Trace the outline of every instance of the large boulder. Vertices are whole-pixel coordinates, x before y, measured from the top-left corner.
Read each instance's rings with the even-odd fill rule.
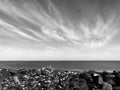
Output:
[[[112,85],[106,82],[104,82],[103,85],[103,89],[101,90],[112,90]]]

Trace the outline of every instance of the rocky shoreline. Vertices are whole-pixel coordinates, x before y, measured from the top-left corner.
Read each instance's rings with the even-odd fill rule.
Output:
[[[57,70],[51,67],[42,67],[44,68],[37,69],[31,68],[33,69],[9,69],[1,68],[0,71],[0,90],[120,90],[120,73],[119,71],[107,72],[108,71],[99,72],[91,70],[85,71],[82,72],[77,70],[77,71],[59,70]]]

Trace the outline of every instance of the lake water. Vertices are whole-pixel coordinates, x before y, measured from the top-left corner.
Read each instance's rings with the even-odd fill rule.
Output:
[[[80,70],[78,69],[83,70],[91,70],[89,69],[94,70],[101,70],[99,71],[104,70],[119,70],[120,66],[120,62],[118,61],[0,61],[0,65],[1,67],[10,68],[17,68],[15,69],[22,68],[39,68],[49,66],[51,66],[56,69],[60,69],[71,70]]]

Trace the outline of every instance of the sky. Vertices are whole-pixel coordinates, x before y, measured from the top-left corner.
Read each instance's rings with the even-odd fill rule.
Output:
[[[0,56],[0,60],[120,60],[120,32],[119,28],[120,18],[120,0],[0,0]]]

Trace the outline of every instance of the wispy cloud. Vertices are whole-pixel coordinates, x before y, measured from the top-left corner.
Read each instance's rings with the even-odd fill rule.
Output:
[[[85,18],[79,19],[79,16],[77,21],[73,20],[72,20],[68,17],[63,15],[62,10],[59,9],[55,3],[50,0],[42,1],[44,2],[46,6],[45,6],[36,0],[23,0],[18,3],[16,0],[1,0],[0,3],[0,40],[1,40],[0,44],[1,44],[0,48],[3,52],[0,53],[0,55],[4,57],[7,55],[10,57],[15,56],[18,58],[26,57],[28,60],[26,53],[30,52],[29,56],[37,58],[46,59],[45,56],[49,56],[46,58],[57,59],[74,59],[72,58],[81,59],[89,59],[91,56],[91,59],[96,59],[97,55],[100,58],[101,51],[99,48],[104,46],[113,40],[114,36],[117,34],[119,29],[117,25],[118,25],[118,21],[116,19],[116,13],[112,13],[105,21],[104,18],[100,13],[96,14],[94,18],[94,25],[89,19]],[[103,56],[107,55],[108,52],[106,51]],[[23,47],[19,47],[21,44]],[[10,46],[9,45],[9,44],[14,44]],[[28,47],[29,48],[22,48],[24,47]],[[6,51],[3,50],[6,49]],[[15,43],[10,43],[13,42]],[[87,57],[89,58],[84,58]]]
[[[76,23],[73,22],[68,19],[67,21],[63,15],[62,15],[60,10],[49,0],[45,1],[45,2],[47,5],[48,10],[45,9],[44,6],[43,6],[35,0],[36,1],[28,1],[30,2],[25,1],[24,0],[20,7],[20,5],[17,6],[17,3],[15,6],[15,2],[14,0],[10,1],[6,0],[0,2],[0,10],[10,17],[5,19],[1,18],[0,23],[2,29],[7,30],[9,31],[7,32],[13,32],[13,34],[14,36],[14,33],[19,35],[22,36],[20,39],[24,36],[27,40],[28,39],[34,40],[38,42],[42,40],[42,41],[55,43],[56,41],[60,43],[63,42],[67,44],[69,43],[74,44],[79,44],[80,46],[83,45],[91,47],[101,47],[105,45],[107,43],[112,40],[117,31],[117,29],[114,23],[115,17],[113,16],[111,17],[105,22],[101,16],[99,15],[97,15],[97,20],[95,17],[95,26],[96,27],[92,28],[86,23],[90,21],[84,22],[80,21]],[[11,18],[12,22],[8,20]],[[76,28],[76,26],[78,27],[80,28]]]
[[[87,25],[89,24],[85,24],[88,22],[84,23],[80,23],[80,27],[84,34],[83,35],[85,43],[85,45],[89,46],[90,47],[101,47],[108,43],[110,41],[111,41],[118,31],[117,25],[113,24],[117,21],[115,21],[115,17],[113,15],[111,18],[110,17],[108,21],[104,22],[103,18],[102,18],[98,16],[96,22],[95,27],[91,28],[89,28],[91,27]]]

